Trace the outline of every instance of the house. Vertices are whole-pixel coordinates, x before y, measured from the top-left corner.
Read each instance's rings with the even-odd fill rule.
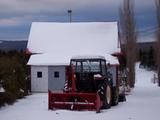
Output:
[[[31,66],[31,90],[34,92],[48,92],[48,87],[55,91],[62,90],[66,79],[68,75],[66,75],[70,59],[74,56],[79,56],[84,55],[82,56],[98,55],[106,57],[106,59],[112,62],[117,63],[117,59],[110,55],[111,54],[116,52],[120,52],[119,44],[118,39],[118,33],[117,22],[85,22],[69,23],[37,22],[33,22],[31,28],[27,48],[28,53],[31,53],[31,56],[27,64]]]

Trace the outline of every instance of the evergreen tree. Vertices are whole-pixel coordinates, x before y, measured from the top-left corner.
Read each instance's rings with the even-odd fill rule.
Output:
[[[23,61],[25,57],[22,58],[22,54],[16,51],[10,51],[4,55],[0,56],[0,79],[5,90],[4,97],[0,96],[0,101],[2,101],[6,103],[11,104],[18,98],[22,98],[23,96],[27,95],[28,90],[27,89],[26,72],[26,66],[25,68],[26,63]]]

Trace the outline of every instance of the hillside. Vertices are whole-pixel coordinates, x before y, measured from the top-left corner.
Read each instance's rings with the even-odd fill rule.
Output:
[[[21,50],[25,50],[27,45],[27,41],[8,41],[0,40],[0,50],[8,51],[11,50],[16,50],[20,51]]]

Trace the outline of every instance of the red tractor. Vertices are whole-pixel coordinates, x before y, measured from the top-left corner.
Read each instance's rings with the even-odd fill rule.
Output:
[[[83,56],[79,57],[76,57],[71,59],[70,64],[66,73],[68,77],[65,84],[64,90],[63,92],[59,92],[49,91],[49,109],[61,109],[82,110],[96,110],[96,112],[100,112],[100,109],[107,109],[111,107],[111,105],[117,105],[119,100],[119,92],[120,78],[119,65],[117,64],[109,64],[111,65],[106,64],[106,60],[103,56],[85,57],[81,57]]]

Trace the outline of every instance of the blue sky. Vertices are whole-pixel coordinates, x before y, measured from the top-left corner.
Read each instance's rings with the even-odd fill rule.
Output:
[[[118,21],[119,19],[119,9],[122,5],[123,4],[123,0],[0,0],[0,40],[26,40],[28,39],[30,27],[32,22],[40,21],[45,22],[68,22],[68,17],[67,10],[72,8],[73,12],[73,21],[77,22],[80,21],[98,21]],[[155,4],[155,0],[135,0],[135,11],[137,27],[139,31],[149,29],[155,28],[156,26]],[[150,33],[145,36],[152,34]]]

